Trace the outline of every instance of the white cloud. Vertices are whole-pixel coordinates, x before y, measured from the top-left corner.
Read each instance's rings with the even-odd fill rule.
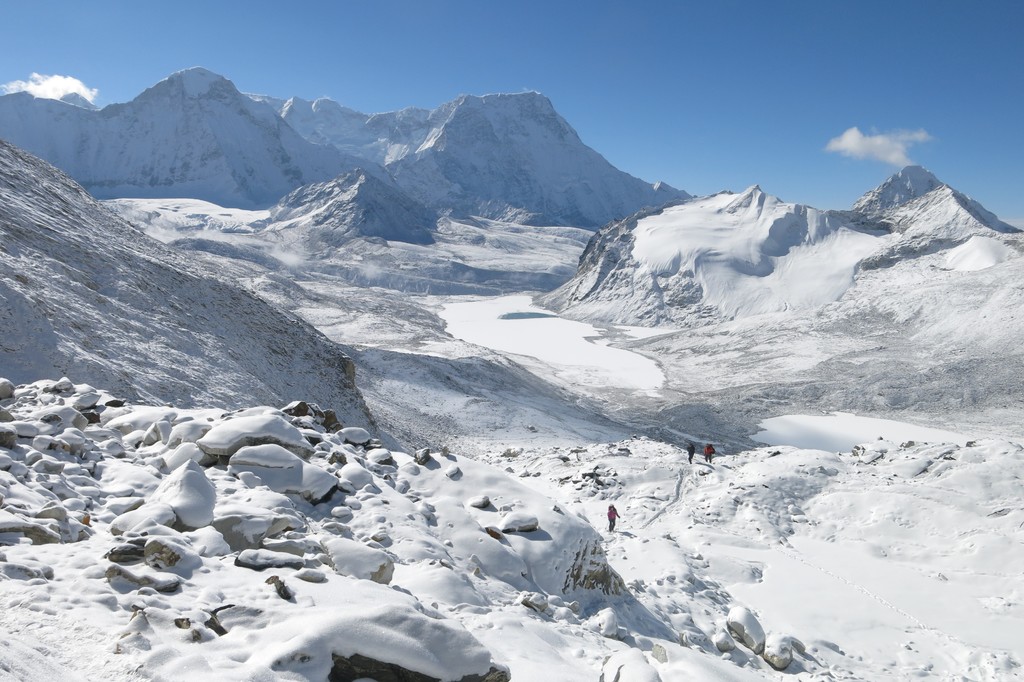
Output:
[[[856,127],[851,127],[839,136],[830,140],[824,150],[839,153],[845,156],[860,159],[876,159],[897,166],[904,166],[913,164],[907,154],[908,148],[915,144],[928,141],[933,138],[925,130],[909,131],[904,130],[870,135],[865,135]]]
[[[44,75],[32,72],[28,81],[17,80],[1,85],[0,89],[5,94],[25,91],[37,97],[53,99],[59,99],[69,94],[78,94],[93,104],[98,94],[98,89],[89,88],[81,81],[74,77],[55,75]]]

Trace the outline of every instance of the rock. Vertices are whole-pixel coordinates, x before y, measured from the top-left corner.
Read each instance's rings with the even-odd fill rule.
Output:
[[[162,593],[172,593],[179,589],[181,582],[176,576],[158,576],[138,574],[118,565],[112,565],[105,571],[105,578],[112,584],[119,580],[132,584],[136,589],[148,587]]]
[[[493,526],[488,526],[483,529],[491,537],[497,540],[501,541],[504,537],[503,533],[500,530]]]
[[[419,465],[424,466],[433,460],[429,449],[423,448],[424,449],[417,450],[414,455],[414,459],[415,463]]]
[[[175,448],[184,443],[193,444],[207,434],[212,428],[211,423],[192,420],[178,423],[173,426],[167,436],[166,445],[170,448]]]
[[[618,624],[617,615],[612,608],[605,608],[598,612],[594,619],[595,628],[602,636],[610,638],[617,638],[618,634]]]
[[[107,552],[105,556],[111,562],[120,564],[141,562],[144,557],[144,552],[145,542],[140,539],[117,545]]]
[[[7,533],[20,534],[31,541],[33,545],[50,544],[56,544],[61,542],[60,534],[43,523],[34,523],[0,508],[0,533]]]
[[[260,514],[252,513],[237,513],[223,514],[216,517],[212,523],[213,528],[220,533],[233,552],[248,549],[255,549],[260,547],[265,538],[270,537],[288,530],[295,530],[297,526],[292,518],[264,511]]]
[[[5,560],[0,559],[0,575],[8,579],[17,580],[52,580],[54,576],[53,568],[47,566],[43,566],[38,568],[16,563],[12,563]]]
[[[736,648],[736,643],[733,637],[725,630],[720,630],[715,635],[712,640],[718,651],[725,653],[732,651]]]
[[[15,428],[6,424],[0,424],[0,448],[4,448],[12,450],[16,447],[18,434]]]
[[[312,416],[318,420],[322,420],[324,415],[323,411],[317,405],[309,403],[305,401],[294,401],[281,409],[282,412],[291,416],[297,417]]]
[[[767,637],[762,654],[762,658],[776,670],[783,671],[792,663],[793,657],[793,646],[790,637],[779,635],[773,633]]]
[[[765,643],[765,634],[763,628],[750,610],[744,607],[738,606],[731,608],[727,616],[728,632],[753,652],[759,655],[764,651]]]
[[[373,474],[368,471],[357,463],[351,462],[344,465],[338,472],[338,477],[353,493],[368,487],[376,492],[376,483],[375,485]]]
[[[335,572],[352,577],[369,580],[383,584],[390,584],[394,571],[394,563],[392,559],[385,551],[367,546],[356,541],[338,537],[332,537],[321,541],[321,545],[326,553]]]
[[[459,480],[462,476],[462,471],[458,466],[453,464],[446,468],[445,473],[446,477],[453,480]]]
[[[174,510],[166,503],[146,502],[142,506],[119,515],[109,524],[112,535],[119,536],[132,531],[145,531],[151,526],[157,525],[171,527],[177,520],[177,516]]]
[[[338,432],[342,437],[344,442],[355,445],[364,445],[368,443],[372,437],[370,433],[364,429],[357,427],[347,427],[342,429]]]
[[[300,431],[280,416],[273,414],[264,414],[239,417],[223,422],[215,426],[195,443],[205,452],[223,458],[230,457],[243,447],[274,444],[284,448],[303,459],[309,459],[315,450],[302,435]]]
[[[0,378],[0,400],[4,400],[12,398],[14,396],[15,386],[12,382],[5,378]]]
[[[264,583],[272,585],[280,598],[289,601],[293,600],[295,596],[294,591],[289,588],[280,577],[276,575],[271,575]]]
[[[175,526],[182,530],[193,530],[209,525],[213,520],[217,495],[215,487],[206,475],[202,467],[195,461],[189,460],[165,478],[150,498],[150,503],[164,503],[174,511],[176,518]]]
[[[155,536],[148,539],[144,545],[143,558],[147,565],[158,570],[165,570],[173,567],[177,569],[177,572],[186,571],[190,572],[202,565],[202,559],[183,541],[175,538]]]
[[[599,543],[595,542],[588,542],[578,550],[563,586],[565,593],[581,588],[588,590],[599,590],[607,595],[616,595],[623,594],[626,590],[624,582],[619,574],[612,569]]]
[[[337,490],[339,482],[336,477],[320,467],[308,463],[282,446],[273,444],[246,446],[236,451],[229,459],[228,473],[238,475],[242,472],[249,472],[259,477],[263,483],[276,492],[287,494],[297,494],[314,504],[328,498]]]
[[[535,531],[539,529],[539,522],[536,516],[520,511],[513,511],[506,514],[499,525],[500,530],[505,533],[514,532],[522,533]]]
[[[390,451],[384,448],[374,448],[366,453],[366,459],[375,464],[386,466],[395,466],[395,461]]]
[[[259,549],[248,549],[239,553],[235,560],[234,565],[259,571],[269,568],[285,568],[302,569],[305,564],[304,559],[288,553]]]
[[[547,612],[548,606],[548,598],[542,593],[534,592],[536,593],[523,593],[520,598],[520,604],[534,611],[541,613]]]
[[[471,498],[467,503],[470,507],[483,509],[488,507],[491,505],[491,501],[487,495],[482,495]]]
[[[321,571],[311,568],[303,568],[295,573],[294,577],[301,580],[312,583],[321,583],[326,582],[327,576]]]
[[[668,664],[668,651],[660,644],[654,643],[651,652],[651,657],[660,663],[664,664]]]
[[[0,407],[0,422],[10,422],[14,421],[14,417],[4,408]]]

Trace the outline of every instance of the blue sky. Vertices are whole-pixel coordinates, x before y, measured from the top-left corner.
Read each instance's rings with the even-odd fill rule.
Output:
[[[176,2],[40,1],[0,3],[3,40],[0,86],[30,81],[30,74],[71,77],[95,92],[97,105],[126,101],[176,70],[200,65],[230,78],[242,91],[312,99],[323,95],[365,113],[413,106],[432,108],[459,95],[534,90],[544,93],[586,142],[619,168],[650,181],[663,180],[697,195],[756,184],[784,199],[824,208],[845,208],[908,160],[922,165],[1006,219],[1024,224],[1024,3],[1018,0],[953,1],[945,0],[730,0],[684,1],[428,0]]]

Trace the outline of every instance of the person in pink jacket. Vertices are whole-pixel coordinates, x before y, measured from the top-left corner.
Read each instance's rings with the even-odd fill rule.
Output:
[[[607,515],[609,523],[609,531],[613,531],[615,527],[616,521],[620,516],[616,509],[614,505],[609,505]]]

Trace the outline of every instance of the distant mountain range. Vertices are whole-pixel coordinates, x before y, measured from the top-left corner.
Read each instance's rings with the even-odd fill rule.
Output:
[[[22,92],[0,97],[0,136],[61,168],[98,198],[149,197],[190,197],[234,207],[269,207],[292,190],[358,170],[394,185],[431,211],[541,225],[568,225],[593,229],[646,207],[690,196],[664,184],[651,185],[616,169],[582,141],[546,98],[536,93],[459,98],[432,111],[413,109],[369,116],[328,101],[283,100],[241,94],[230,81],[205,69],[195,68],[173,74],[129,102],[97,110],[81,106],[81,102],[40,99]]]
[[[854,283],[859,270],[889,266],[901,259],[916,257],[963,244],[972,237],[1018,232],[971,199],[948,186],[922,167],[906,167],[858,200],[851,211],[821,211],[805,205],[786,203],[754,186],[739,194],[726,192],[645,211],[602,228],[589,243],[574,279],[542,298],[545,304],[577,318],[629,324],[693,324],[771,312],[810,310],[839,299]]]

